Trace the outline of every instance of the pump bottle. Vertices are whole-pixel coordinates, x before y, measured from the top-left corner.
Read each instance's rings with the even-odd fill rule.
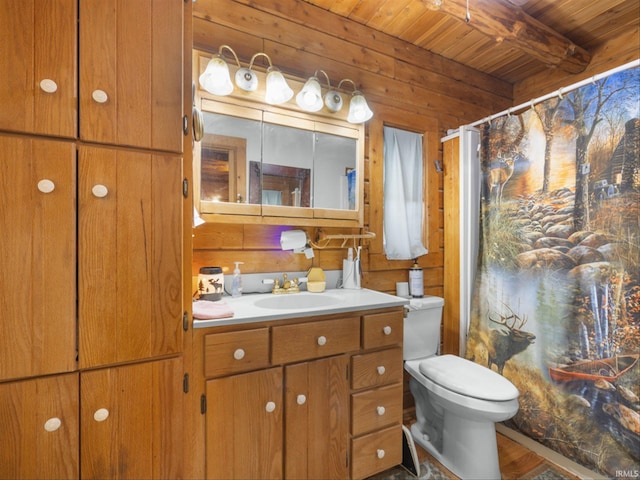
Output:
[[[233,272],[232,283],[231,294],[232,292],[232,297],[241,297],[243,289],[241,272],[239,266],[244,262],[234,262],[235,268]]]

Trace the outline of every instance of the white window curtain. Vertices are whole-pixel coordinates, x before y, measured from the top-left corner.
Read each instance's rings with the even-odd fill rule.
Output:
[[[423,188],[422,135],[412,132],[384,126],[384,245],[385,253],[388,259],[401,260],[412,259],[428,253],[422,243],[423,217]]]

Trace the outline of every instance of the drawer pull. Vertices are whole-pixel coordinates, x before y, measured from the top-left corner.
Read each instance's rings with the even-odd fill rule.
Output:
[[[242,360],[245,356],[245,352],[243,349],[239,348],[235,350],[233,355],[235,360]]]
[[[96,410],[93,416],[95,421],[100,422],[101,422],[107,419],[109,415],[109,411],[105,408],[101,408],[97,410]]]
[[[92,187],[92,193],[95,197],[100,198],[104,198],[108,193],[108,189],[105,185],[97,184]]]
[[[383,459],[385,455],[385,451],[382,449],[377,449],[377,458],[379,459]]]
[[[317,340],[317,344],[320,346],[322,346],[326,344],[327,340],[325,336],[319,336]]]
[[[55,189],[55,185],[54,182],[48,179],[43,179],[38,182],[37,187],[40,192],[45,193],[50,193]]]
[[[377,408],[377,412],[379,416],[383,416],[385,414],[386,410],[384,406],[378,406]]]
[[[385,326],[383,329],[383,333],[386,335],[390,335],[392,331],[392,328],[389,326]]]
[[[54,93],[57,91],[58,87],[55,81],[50,79],[44,79],[39,83],[40,87],[44,92],[49,93]]]
[[[275,410],[276,406],[275,402],[270,401],[266,403],[265,410],[269,413],[273,412]]]
[[[302,394],[299,394],[297,397],[297,403],[298,405],[302,405],[306,403],[306,396]]]
[[[62,423],[59,417],[52,417],[47,420],[44,425],[44,429],[48,432],[53,432],[59,429]]]
[[[383,376],[386,370],[384,366],[378,366],[377,369],[378,374]]]
[[[100,103],[104,103],[108,100],[108,96],[106,92],[102,90],[98,89],[97,89],[92,92],[92,97],[95,102]]]

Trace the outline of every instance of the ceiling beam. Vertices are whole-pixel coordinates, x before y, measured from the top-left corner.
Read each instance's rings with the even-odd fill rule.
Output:
[[[572,42],[564,36],[527,14],[523,9],[508,0],[421,0],[429,9],[443,13],[464,21],[467,15],[467,6],[470,14],[467,24],[498,42],[506,41],[548,65],[559,68],[573,74],[583,72],[591,60],[590,53]]]

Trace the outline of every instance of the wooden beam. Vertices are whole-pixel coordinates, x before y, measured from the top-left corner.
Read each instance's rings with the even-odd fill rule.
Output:
[[[461,21],[465,21],[468,5],[470,16],[467,25],[493,38],[497,42],[508,41],[530,55],[551,66],[557,67],[572,74],[579,73],[585,70],[591,59],[590,53],[572,42],[564,36],[527,14],[522,8],[507,0],[421,0],[430,9],[455,17]]]

